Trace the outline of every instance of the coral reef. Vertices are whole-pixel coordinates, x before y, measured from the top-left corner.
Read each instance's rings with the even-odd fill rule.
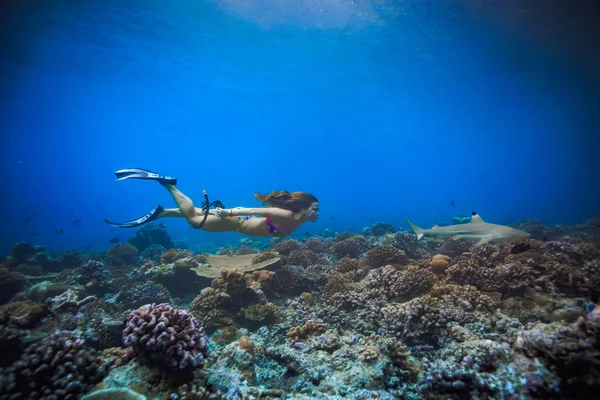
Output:
[[[320,255],[330,252],[330,246],[328,242],[324,240],[316,238],[309,238],[308,240],[304,241],[303,245],[303,249],[308,250]]]
[[[383,236],[387,234],[392,234],[396,232],[396,228],[392,224],[388,223],[381,222],[377,222],[369,227],[362,230],[362,234],[366,236],[379,236],[377,237]]]
[[[128,242],[132,245],[136,247],[139,252],[142,252],[152,245],[158,245],[168,250],[175,247],[175,246],[167,231],[166,225],[162,223],[154,223],[150,224],[144,225],[137,230],[134,236],[128,239]]]
[[[204,365],[204,361],[208,354],[208,338],[196,319],[187,311],[174,308],[165,303],[146,305],[131,313],[127,321],[126,327],[123,331],[123,342],[125,346],[131,347],[139,358],[154,364],[158,364],[174,371],[189,369],[200,368]]]
[[[96,348],[102,350],[120,346],[122,341],[122,332],[125,326],[125,322],[127,318],[127,314],[122,308],[103,299],[98,299],[89,302],[83,308],[83,312],[79,322],[79,326],[87,343]]]
[[[231,311],[232,307],[231,297],[226,293],[209,287],[202,290],[198,296],[193,300],[189,308],[191,313],[194,315],[203,327],[208,328],[214,328],[226,326],[232,324],[233,320],[233,316]]]
[[[394,265],[403,266],[408,264],[409,260],[404,251],[400,250],[395,247],[387,245],[381,245],[383,246],[378,246],[367,251],[363,260],[361,261],[363,266],[370,269],[382,267],[388,265]]]
[[[517,225],[547,239],[478,245],[460,240],[417,240],[415,234],[396,231],[391,225],[378,223],[358,233],[325,231],[302,240],[250,238],[211,247],[212,254],[197,245],[177,247],[148,238],[168,238],[165,228],[142,228],[131,242],[111,247],[107,252],[84,254],[72,251],[48,257],[42,248],[19,242],[9,257],[0,261],[0,326],[0,399],[40,398],[53,399],[112,397],[165,399],[323,399],[327,398],[428,399],[467,399],[588,398],[600,389],[600,306],[600,224],[594,219],[578,226],[545,227],[535,221],[524,221]],[[138,393],[123,392],[125,386]]]
[[[160,263],[162,256],[167,250],[166,248],[160,245],[156,244],[152,244],[144,249],[140,254],[140,257],[143,262],[151,261],[154,263]]]
[[[145,304],[156,303],[163,303],[171,301],[171,296],[168,290],[163,285],[149,281],[130,287],[126,287],[121,290],[117,296],[117,301],[120,303],[126,308],[130,309],[139,307]]]
[[[118,268],[136,264],[136,257],[138,253],[138,249],[134,246],[128,243],[121,243],[111,247],[106,254],[106,258],[109,264],[114,268]]]
[[[336,240],[336,243],[332,246],[332,250],[335,255],[339,258],[347,257],[352,258],[356,258],[360,256],[364,247],[364,243],[357,237],[353,235],[353,236],[340,240]]]
[[[246,319],[263,323],[272,323],[276,322],[281,319],[282,312],[280,308],[276,305],[272,303],[265,304],[256,304],[249,307],[243,310],[244,316]]]
[[[299,265],[305,267],[312,265],[321,264],[328,264],[327,260],[321,257],[316,253],[311,250],[293,250],[288,254],[287,261],[288,265]]]
[[[290,254],[290,252],[300,250],[301,246],[299,242],[295,240],[291,239],[289,240],[285,240],[279,243],[275,246],[274,251],[282,255],[286,256]]]
[[[437,273],[441,273],[445,272],[449,265],[452,260],[449,256],[439,254],[434,256],[431,260],[429,264],[432,272]]]
[[[23,290],[25,282],[25,278],[23,274],[4,268],[0,267],[0,304],[4,303],[11,299],[14,295]]]
[[[0,398],[21,399],[41,398],[52,399],[76,399],[93,385],[101,381],[111,363],[100,360],[96,352],[85,348],[82,340],[72,333],[66,332],[58,332],[30,345],[25,349],[21,359],[13,363],[11,367],[5,368],[2,372],[3,378],[0,382]]]
[[[296,342],[300,341],[304,341],[313,335],[325,332],[327,328],[325,324],[313,320],[309,320],[306,324],[302,326],[292,327],[289,331],[287,335],[288,339]]]

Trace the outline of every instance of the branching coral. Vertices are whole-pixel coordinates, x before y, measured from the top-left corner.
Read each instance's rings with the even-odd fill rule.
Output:
[[[153,245],[159,245],[166,249],[170,249],[176,247],[167,232],[166,224],[160,223],[151,223],[138,228],[134,236],[129,239],[128,242],[137,248],[141,252]]]
[[[289,255],[292,251],[300,250],[301,246],[299,242],[295,240],[291,239],[287,240],[285,240],[281,242],[276,245],[274,250],[278,253],[285,256]]]
[[[10,367],[3,372],[7,377],[5,384],[0,386],[0,398],[3,394],[10,396],[10,399],[36,399],[40,398],[53,399],[75,399],[103,378],[107,371],[109,364],[101,361],[95,351],[86,349],[82,340],[74,334],[67,332],[53,334],[44,339],[30,345],[24,352],[23,356]]]
[[[343,257],[335,264],[334,269],[336,271],[342,273],[352,272],[358,270],[360,267],[360,263],[358,260],[351,258],[347,257]]]
[[[361,263],[365,268],[370,269],[378,268],[387,265],[397,265],[402,266],[408,264],[409,260],[404,251],[398,249],[392,246],[385,246],[378,246],[367,251],[365,256]]]
[[[283,312],[282,308],[272,303],[268,303],[266,304],[256,304],[244,309],[243,313],[246,319],[253,321],[267,323],[272,323],[276,322],[282,318]]]
[[[362,252],[363,247],[363,243],[356,236],[352,236],[342,240],[336,241],[332,248],[333,253],[339,258],[345,257],[354,258],[359,257]]]
[[[389,266],[374,270],[366,280],[369,287],[383,286],[386,290],[387,298],[397,298],[405,300],[415,297],[428,291],[438,280],[436,276],[427,268],[413,265],[399,271]]]
[[[126,308],[137,308],[145,304],[169,302],[171,301],[171,296],[168,290],[163,285],[150,281],[139,284],[136,284],[132,286],[124,286],[117,296],[117,301],[122,304]]]
[[[449,333],[450,327],[475,322],[479,323],[489,330],[493,328],[485,318],[490,317],[499,304],[500,294],[482,293],[472,286],[446,285],[436,285],[424,296],[419,297],[405,303],[391,305],[382,309],[384,318],[383,325],[388,331],[409,345],[420,344],[441,345]]]
[[[79,293],[71,289],[69,289],[61,294],[57,296],[52,298],[48,298],[46,302],[49,306],[51,312],[55,314],[66,313],[70,313],[74,314],[78,312],[79,308],[89,302],[96,299],[96,296],[88,296],[82,299],[79,298]]]
[[[189,250],[172,248],[161,255],[161,260],[162,264],[168,264],[175,263],[177,260],[185,258],[193,258],[193,254]]]
[[[231,297],[224,292],[220,292],[212,288],[204,288],[201,292],[193,301],[190,306],[190,312],[197,318],[201,325],[207,328],[214,328],[226,326],[232,324],[233,320],[232,314],[228,311],[231,307]]]
[[[422,260],[430,256],[430,251],[425,244],[425,242],[418,240],[415,235],[404,232],[397,232],[394,236],[393,243],[380,243],[383,244],[388,244],[392,245],[405,252],[407,256],[411,259],[418,260]]]
[[[111,247],[108,251],[106,257],[109,264],[114,267],[121,267],[130,265],[134,265],[136,261],[135,259],[138,253],[138,249],[134,246],[128,243],[122,243]]]
[[[310,238],[303,243],[303,249],[309,250],[317,254],[321,254],[328,253],[329,251],[329,243],[324,240],[319,239],[315,238]]]
[[[376,223],[367,228],[363,229],[362,233],[366,236],[382,236],[386,234],[395,233],[396,229],[392,224],[388,223],[380,222],[376,222]]]
[[[316,253],[310,250],[294,250],[289,253],[287,260],[287,265],[299,265],[305,267],[312,265],[323,264],[328,264],[327,260],[326,260],[321,257]]]
[[[21,328],[32,328],[42,320],[48,314],[48,308],[46,304],[29,301],[13,301],[0,307],[0,315],[8,315],[12,326],[15,326]]]

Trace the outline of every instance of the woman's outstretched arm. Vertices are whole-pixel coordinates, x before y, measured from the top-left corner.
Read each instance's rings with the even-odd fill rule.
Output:
[[[274,207],[263,207],[259,208],[244,208],[224,209],[216,214],[222,216],[237,216],[258,215],[262,217],[275,218],[280,218],[284,219],[291,218],[295,215],[292,211]]]

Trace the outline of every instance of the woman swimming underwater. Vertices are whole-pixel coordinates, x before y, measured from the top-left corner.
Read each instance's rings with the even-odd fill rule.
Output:
[[[274,191],[266,195],[255,194],[255,198],[268,205],[268,207],[252,208],[237,207],[226,210],[218,200],[211,204],[206,203],[203,208],[196,208],[190,198],[185,195],[176,187],[177,179],[146,170],[137,168],[116,171],[117,180],[136,179],[154,180],[158,182],[169,191],[179,208],[166,209],[159,205],[141,218],[121,223],[116,223],[105,220],[106,223],[122,228],[136,227],[160,218],[175,217],[185,218],[190,226],[194,228],[212,232],[222,232],[235,231],[250,236],[274,236],[281,237],[288,236],[296,229],[308,221],[315,222],[319,215],[319,204],[317,199],[314,195],[304,192]],[[214,213],[208,212],[211,205],[215,206]]]

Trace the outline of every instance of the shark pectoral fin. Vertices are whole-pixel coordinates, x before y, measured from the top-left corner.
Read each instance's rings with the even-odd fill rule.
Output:
[[[418,240],[422,239],[424,235],[423,233],[417,233],[416,235]]]
[[[485,237],[480,240],[480,241],[475,244],[475,246],[480,246],[489,242],[494,238],[492,237]]]

